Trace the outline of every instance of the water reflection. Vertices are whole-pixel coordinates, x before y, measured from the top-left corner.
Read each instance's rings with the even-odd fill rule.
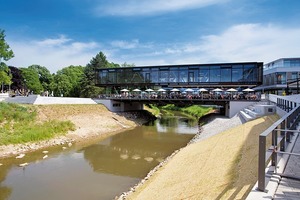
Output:
[[[21,160],[13,158],[5,159],[1,161],[4,165],[0,167],[0,199],[104,199],[112,199],[135,184],[148,173],[151,169],[177,149],[185,145],[193,136],[197,131],[197,121],[179,116],[173,116],[160,119],[146,125],[113,136],[89,146],[79,149],[75,146],[63,152],[60,147],[55,147],[49,150],[51,153],[47,159],[42,159],[43,154],[39,152],[28,154]],[[30,164],[25,169],[16,166],[22,162],[27,162]]]

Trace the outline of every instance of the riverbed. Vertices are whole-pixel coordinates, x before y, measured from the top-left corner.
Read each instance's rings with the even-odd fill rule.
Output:
[[[3,165],[0,168],[0,199],[23,199],[21,200],[33,199],[112,199],[136,184],[153,168],[161,162],[174,151],[186,145],[194,136],[198,130],[198,124],[196,119],[177,114],[173,116],[165,116],[147,124],[112,136],[108,138],[99,140],[87,146],[71,145],[73,146],[58,146],[41,150],[27,154],[23,158],[17,159],[14,157],[0,160]],[[28,163],[27,166],[21,167],[18,165]]]

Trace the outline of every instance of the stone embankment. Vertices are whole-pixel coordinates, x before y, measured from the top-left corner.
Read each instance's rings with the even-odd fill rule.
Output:
[[[125,200],[129,195],[133,193],[140,187],[155,173],[162,167],[167,163],[177,154],[183,149],[193,143],[198,142],[205,139],[234,127],[238,126],[238,125],[242,124],[242,122],[238,115],[234,116],[233,118],[229,118],[225,117],[215,114],[211,114],[204,118],[205,123],[206,124],[199,127],[199,131],[187,145],[174,152],[169,156],[161,162],[147,174],[145,178],[140,181],[139,183],[132,187],[127,192],[123,192],[121,195],[116,197],[115,199],[121,200]]]

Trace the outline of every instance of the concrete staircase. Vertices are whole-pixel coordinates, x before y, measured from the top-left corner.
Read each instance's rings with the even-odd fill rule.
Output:
[[[259,114],[256,110],[256,106],[265,105],[269,104],[268,103],[268,102],[264,100],[265,101],[261,101],[249,106],[245,108],[239,112],[240,115],[246,122],[249,121],[253,120],[262,116],[266,114],[260,113]]]
[[[250,109],[252,108],[244,108],[244,109],[240,111],[240,114],[246,122],[252,120],[253,120],[259,117],[259,114],[257,113],[253,110]]]

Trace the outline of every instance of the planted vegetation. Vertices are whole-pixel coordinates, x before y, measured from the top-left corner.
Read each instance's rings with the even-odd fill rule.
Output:
[[[68,121],[63,121],[51,120],[44,122],[37,122],[37,113],[34,107],[30,107],[0,102],[0,145],[15,144],[22,143],[39,141],[49,139],[60,135],[64,135],[70,130],[74,130],[75,126],[72,122]]]
[[[211,107],[206,107],[198,105],[196,105],[185,107],[179,107],[172,104],[169,104],[165,106],[160,107],[164,110],[168,110],[179,111],[185,113],[186,113],[195,117],[200,118],[205,115],[212,111],[214,109]]]

